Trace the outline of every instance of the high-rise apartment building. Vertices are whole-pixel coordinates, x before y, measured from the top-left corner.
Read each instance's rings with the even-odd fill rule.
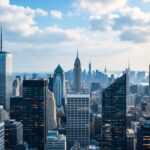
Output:
[[[67,104],[66,109],[67,109],[66,113],[67,119],[67,125],[66,129],[67,133],[67,149],[70,150],[71,147],[73,147],[74,143],[79,142],[81,147],[83,148],[87,148],[90,143],[90,95],[88,94],[68,94],[67,97]]]
[[[125,73],[123,76],[119,78],[102,92],[102,149],[105,150],[126,150],[126,101],[127,95],[126,97],[127,89],[127,85],[126,87],[127,81],[127,76]]]
[[[0,57],[0,105],[3,105],[6,110],[9,111],[10,103],[10,98],[12,94],[12,54],[8,52],[3,51],[2,46],[2,28],[1,31],[1,40]]]

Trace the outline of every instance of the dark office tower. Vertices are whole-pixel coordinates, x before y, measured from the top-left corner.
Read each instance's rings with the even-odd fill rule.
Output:
[[[48,107],[47,103],[48,97],[48,84],[47,80],[42,79],[40,80],[24,80],[23,83],[23,106],[24,104],[23,113],[24,117],[23,121],[24,129],[23,135],[24,133],[24,141],[28,143],[29,147],[30,148],[34,148],[40,150],[44,150],[44,146],[46,138],[47,132],[47,120],[48,118],[46,108]]]
[[[6,110],[9,111],[10,107],[10,98],[12,94],[12,54],[8,52],[3,51],[2,42],[2,28],[1,31],[1,40],[0,57],[0,105],[3,105]]]
[[[76,92],[80,92],[81,90],[81,65],[80,60],[78,56],[78,52],[77,51],[77,55],[74,65],[74,91]]]
[[[24,118],[23,117],[23,107],[24,109],[23,101],[23,97],[11,97],[10,100],[10,117],[11,119],[15,119],[17,121],[21,121],[22,122]]]
[[[137,129],[137,148],[135,149],[140,150],[149,150],[150,148],[150,117],[148,116],[144,116],[144,119],[141,123]]]
[[[53,86],[53,90],[56,102],[56,106],[59,107],[61,107],[63,103],[63,99],[65,96],[65,81],[64,72],[61,66],[59,65],[58,65],[54,72],[54,76],[53,81],[54,79]]]
[[[149,66],[149,104],[150,102],[150,64]]]
[[[22,144],[23,142],[23,126],[21,122],[17,122],[14,120],[9,120],[5,121],[5,149],[15,150],[15,149],[18,144]]]
[[[118,78],[115,82],[105,89],[102,93],[102,149],[105,150],[126,150],[126,101],[127,95],[126,97],[127,90],[126,86],[127,82],[127,76],[125,73],[122,77]]]
[[[49,77],[49,80],[48,87],[51,92],[53,92],[53,78],[51,74]]]

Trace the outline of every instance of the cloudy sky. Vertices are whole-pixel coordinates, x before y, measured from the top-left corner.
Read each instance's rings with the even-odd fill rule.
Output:
[[[14,71],[45,72],[52,71],[60,63],[65,70],[72,69],[77,49],[79,50],[79,54],[83,68],[87,68],[89,61],[91,61],[94,69],[102,70],[106,66],[110,70],[123,70],[127,65],[129,60],[131,65],[131,69],[138,70],[148,70],[148,65],[150,62],[150,0],[9,0],[0,0],[0,24],[3,28],[4,40],[4,49],[13,53],[14,59]]]

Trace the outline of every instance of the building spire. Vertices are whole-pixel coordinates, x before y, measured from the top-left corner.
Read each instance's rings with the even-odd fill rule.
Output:
[[[78,48],[77,50],[77,59],[78,57]]]
[[[3,46],[3,42],[2,39],[3,41],[2,36],[2,26],[1,28],[1,43],[0,52],[2,52]]]

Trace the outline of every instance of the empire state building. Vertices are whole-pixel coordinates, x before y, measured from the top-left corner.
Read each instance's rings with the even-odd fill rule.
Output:
[[[76,92],[80,92],[81,90],[81,65],[80,60],[78,56],[78,52],[77,51],[77,56],[75,60],[74,67],[74,91]]]

